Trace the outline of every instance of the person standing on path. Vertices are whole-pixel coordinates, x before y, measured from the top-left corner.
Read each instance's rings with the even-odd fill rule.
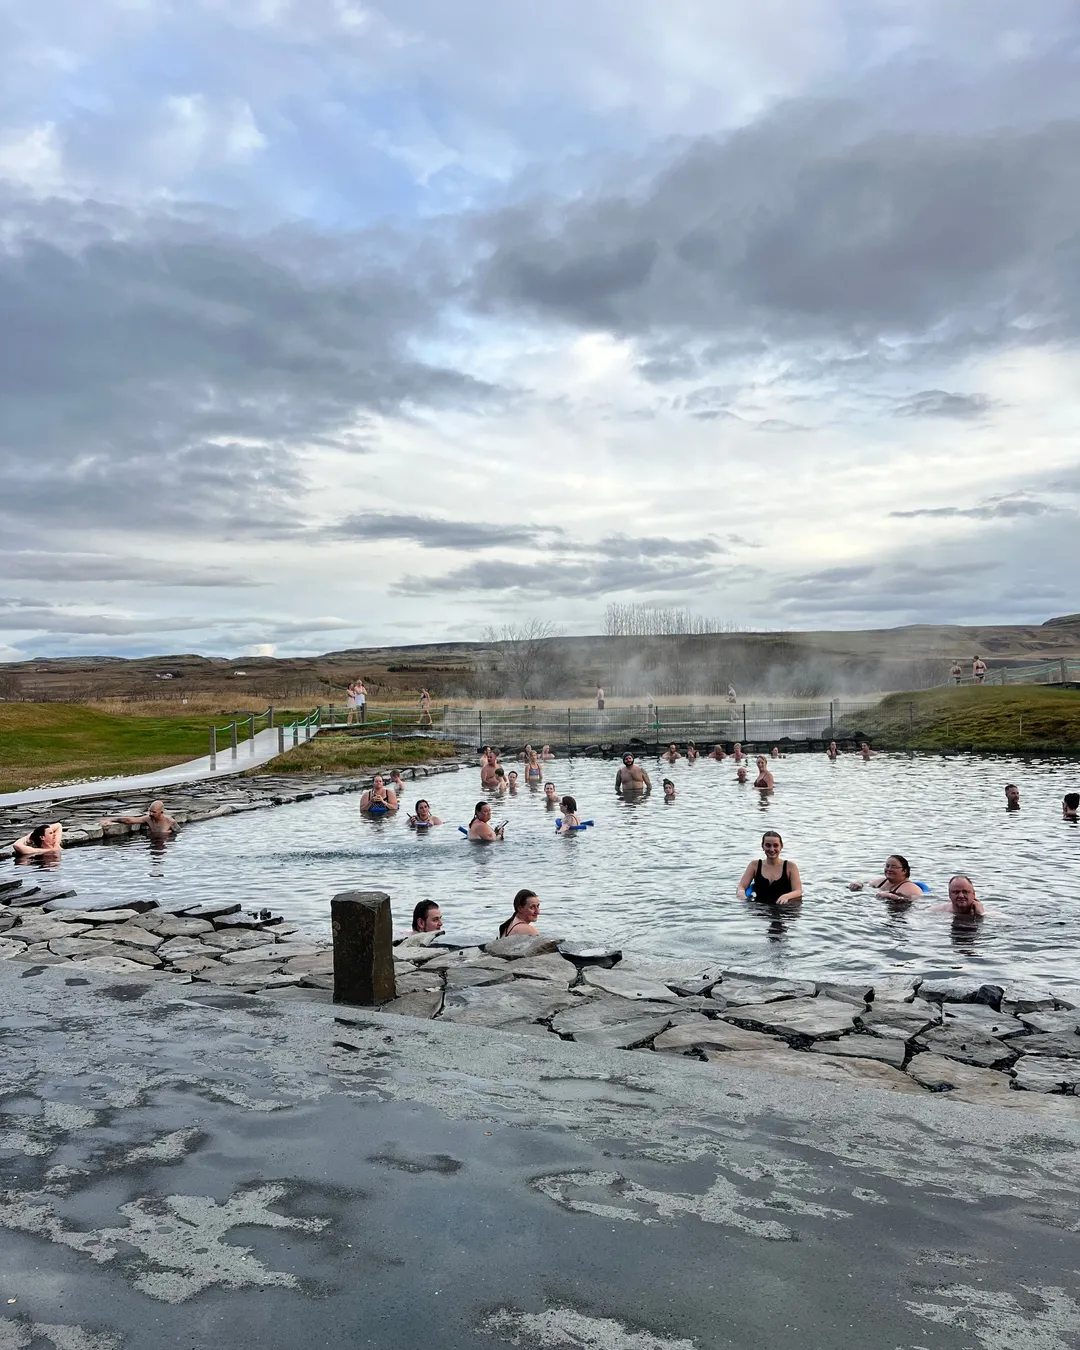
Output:
[[[418,721],[418,726],[422,726],[431,727],[433,724],[430,712],[430,707],[431,701],[429,692],[426,688],[422,688],[420,692],[419,707],[420,705],[420,715]]]
[[[346,700],[347,712],[346,725],[354,724],[356,720],[356,689],[355,682],[351,682],[346,688]]]
[[[596,691],[596,700],[598,712],[603,712],[605,708],[605,696],[603,688],[598,683]]]
[[[366,688],[361,679],[356,680],[354,687],[356,709],[359,715],[359,721],[362,723],[366,722],[366,705],[367,693]]]
[[[973,659],[972,666],[972,675],[975,682],[981,684],[984,682],[987,671],[987,666],[980,656],[976,655]]]

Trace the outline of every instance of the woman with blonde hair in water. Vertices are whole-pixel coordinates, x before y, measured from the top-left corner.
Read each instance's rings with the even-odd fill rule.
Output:
[[[783,905],[801,902],[803,897],[801,877],[798,867],[794,862],[787,860],[781,861],[780,855],[783,847],[783,839],[777,831],[769,830],[762,836],[761,845],[766,861],[754,860],[748,864],[737,886],[737,896],[741,899],[748,899],[776,905]]]

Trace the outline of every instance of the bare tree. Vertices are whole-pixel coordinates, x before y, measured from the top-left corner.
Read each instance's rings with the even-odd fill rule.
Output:
[[[609,637],[636,636],[680,636],[738,632],[739,626],[731,622],[696,614],[684,607],[668,607],[642,602],[618,603],[608,603],[605,613],[605,635]]]
[[[499,630],[491,627],[485,630],[485,640],[496,654],[500,673],[510,691],[527,699],[542,682],[546,666],[556,655],[556,647],[563,633],[552,622],[531,618],[518,623],[505,624]]]

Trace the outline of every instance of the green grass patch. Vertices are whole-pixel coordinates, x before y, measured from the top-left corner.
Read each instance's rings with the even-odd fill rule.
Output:
[[[316,738],[291,750],[264,765],[249,771],[249,776],[267,773],[287,774],[363,772],[383,768],[403,767],[427,761],[451,758],[459,754],[459,748],[452,743],[426,738],[382,738],[362,739],[333,734]]]
[[[965,686],[890,695],[873,710],[845,716],[837,728],[845,737],[862,732],[879,748],[907,748],[921,750],[959,750],[1018,752],[1044,749],[1061,751],[1080,750],[1080,691],[1029,686],[999,687]]]
[[[103,712],[80,705],[53,703],[0,703],[0,790],[11,791],[64,782],[149,772],[208,754],[210,725],[224,725],[223,715],[128,716]],[[219,745],[229,742],[219,734]]]

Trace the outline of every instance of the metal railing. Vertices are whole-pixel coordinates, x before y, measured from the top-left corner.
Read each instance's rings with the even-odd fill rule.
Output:
[[[762,701],[693,705],[661,705],[597,709],[534,707],[491,710],[433,707],[427,717],[413,709],[380,710],[379,719],[349,724],[325,710],[322,730],[346,731],[350,737],[433,737],[479,746],[489,743],[500,745],[549,744],[562,749],[631,742],[658,747],[674,740],[681,744],[691,739],[711,747],[712,743],[738,741],[750,744],[831,739],[831,730],[844,716],[877,706],[877,699],[864,701],[814,700]]]
[[[272,705],[259,714],[250,714],[246,717],[234,720],[223,727],[211,726],[209,732],[210,767],[215,768],[218,751],[218,733],[228,734],[231,756],[234,760],[238,755],[239,729],[245,727],[247,740],[253,754],[257,722],[265,720],[267,729],[274,726],[275,708]]]
[[[969,673],[957,678],[950,677],[946,684],[967,686],[979,684],[1004,686],[1020,684],[1066,685],[1080,683],[1080,660],[1057,658],[1052,660],[1020,666],[1001,666],[987,672],[983,680],[978,680]]]

